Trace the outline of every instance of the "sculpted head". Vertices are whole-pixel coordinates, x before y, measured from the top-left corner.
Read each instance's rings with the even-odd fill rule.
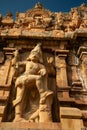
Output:
[[[36,47],[31,51],[29,57],[26,59],[29,60],[36,62],[43,63],[42,53],[41,48],[41,43],[38,43]]]

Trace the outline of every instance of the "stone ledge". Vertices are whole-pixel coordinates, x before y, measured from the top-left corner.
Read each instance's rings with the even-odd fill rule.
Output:
[[[74,104],[75,100],[74,98],[68,98],[58,97],[58,100],[61,102],[67,102],[68,104],[68,102],[72,103],[73,102]]]
[[[71,118],[76,119],[80,119],[82,116],[81,110],[77,108],[64,107],[60,107],[60,116],[63,118],[69,118],[73,119]]]
[[[8,122],[10,123],[6,122],[1,122],[0,125],[0,130],[1,128],[7,130],[9,127],[10,129],[8,130],[12,129],[10,130],[17,129],[23,129],[26,130],[24,129],[28,130],[26,129],[30,130],[28,129],[42,130],[62,130],[61,125],[60,123],[35,123],[21,122],[17,122],[13,123],[12,121],[12,123]]]
[[[0,101],[7,101],[8,97],[9,96],[0,96]]]

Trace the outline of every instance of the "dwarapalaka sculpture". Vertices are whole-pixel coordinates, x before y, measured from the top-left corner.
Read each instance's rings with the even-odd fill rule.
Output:
[[[29,58],[28,56],[27,61],[23,62],[18,62],[18,65],[22,64],[26,66],[25,68],[25,72],[20,76],[16,79],[15,86],[17,90],[16,97],[17,98],[13,101],[13,105],[15,106],[15,117],[14,122],[18,121],[22,121],[37,122],[47,122],[52,121],[51,110],[52,101],[53,97],[53,92],[50,90],[48,90],[47,83],[47,72],[45,66],[43,65],[43,61],[41,48],[41,44],[39,43],[30,53]],[[28,118],[27,120],[22,117],[21,104],[24,93],[27,88],[33,88],[31,87],[36,86],[37,90],[38,90],[40,99],[39,100],[39,108],[34,111],[33,112]],[[37,93],[33,91],[33,95],[32,92],[29,92],[30,95],[28,96],[32,95],[34,98],[34,95]]]

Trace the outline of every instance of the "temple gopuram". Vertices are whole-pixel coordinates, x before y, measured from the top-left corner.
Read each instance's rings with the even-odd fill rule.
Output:
[[[87,130],[87,6],[83,3],[80,7],[71,8],[71,11],[67,13],[61,12],[52,12],[44,8],[41,3],[38,2],[33,8],[28,10],[24,13],[18,12],[16,14],[16,19],[14,20],[12,13],[8,12],[4,18],[0,13],[0,129],[7,130],[21,130],[19,129],[28,130]]]

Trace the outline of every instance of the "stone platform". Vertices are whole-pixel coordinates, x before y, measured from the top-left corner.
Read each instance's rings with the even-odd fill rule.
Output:
[[[15,123],[3,122],[5,123],[0,123],[0,130],[62,130],[61,125],[60,123],[31,123],[21,122]]]

